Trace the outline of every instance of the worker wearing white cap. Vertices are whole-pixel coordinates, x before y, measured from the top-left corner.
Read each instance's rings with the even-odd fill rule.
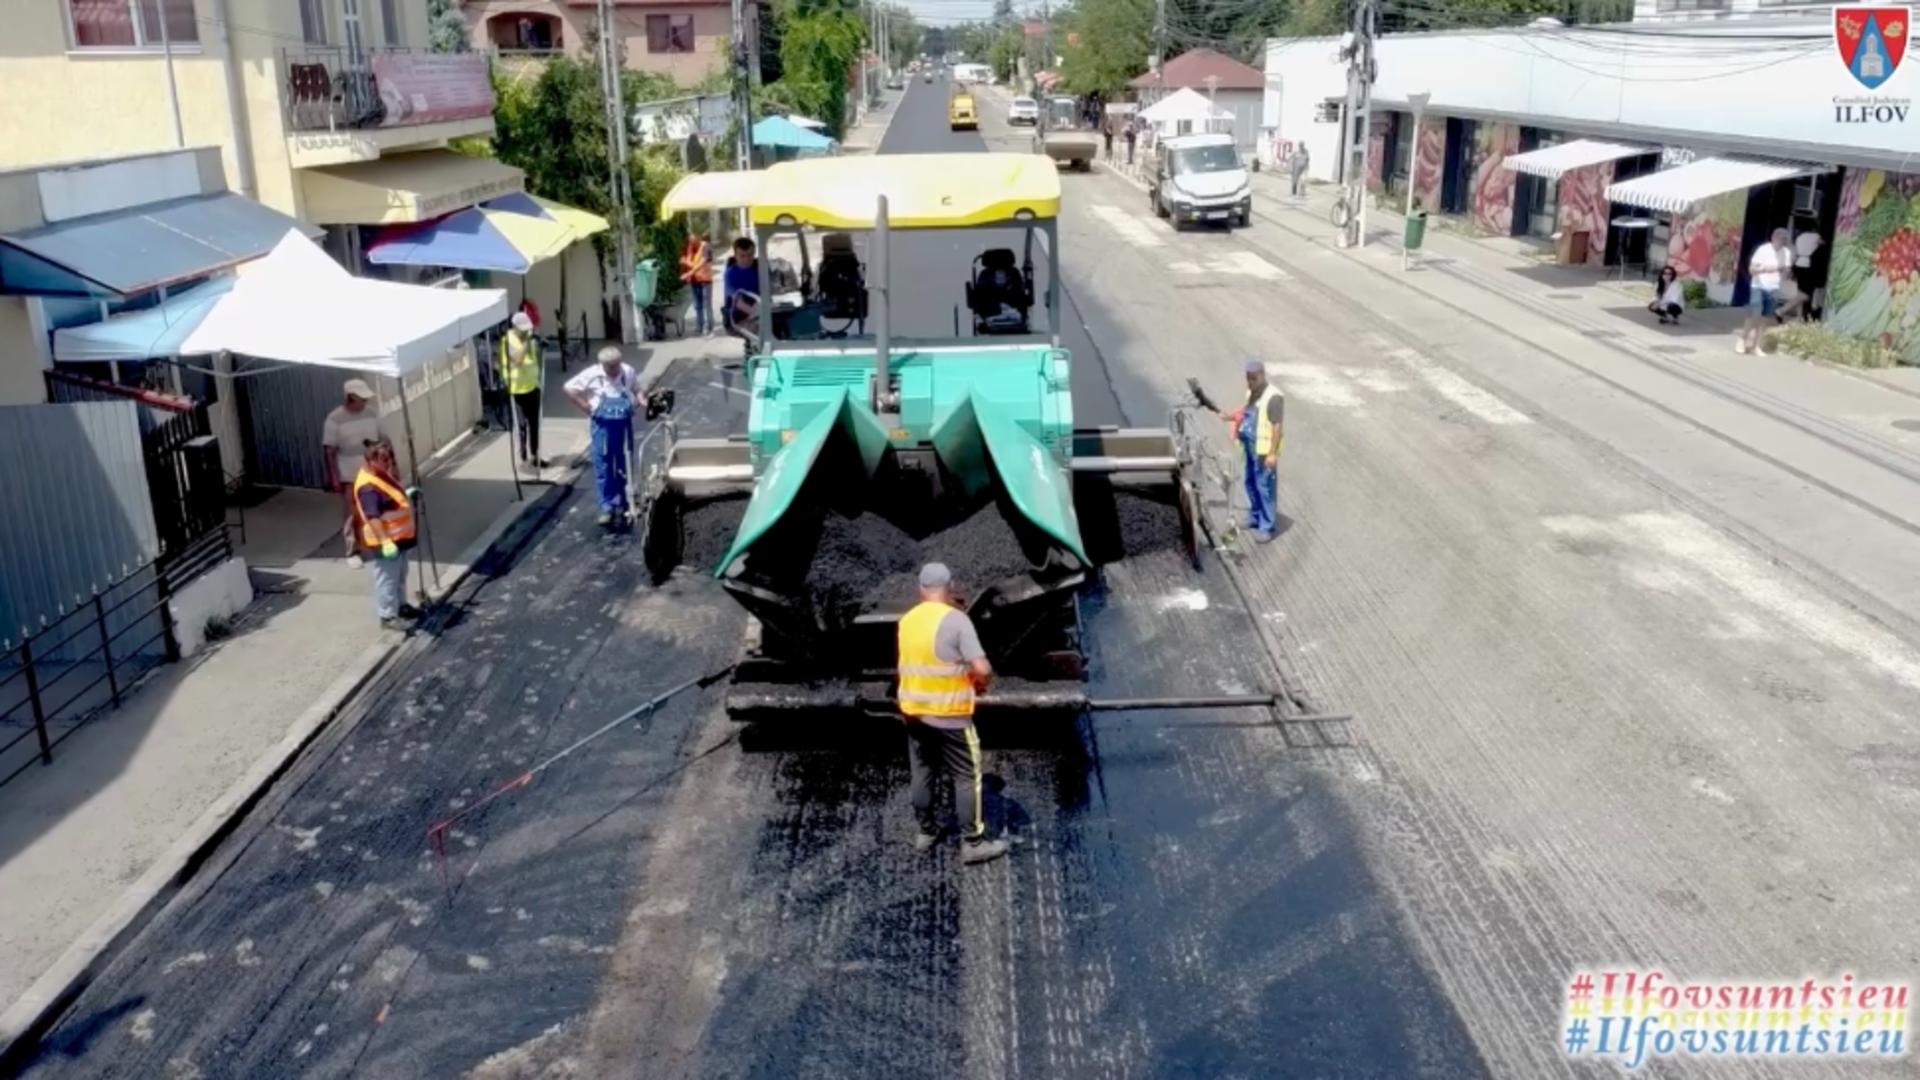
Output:
[[[322,449],[326,483],[329,490],[340,494],[343,515],[342,535],[348,562],[355,567],[361,566],[360,546],[356,536],[356,520],[352,486],[361,469],[367,446],[383,437],[374,392],[367,382],[359,378],[352,378],[343,383],[344,401],[326,416],[323,426]]]
[[[597,480],[601,525],[608,525],[629,512],[627,495],[628,453],[632,439],[634,412],[644,406],[637,373],[625,361],[619,345],[609,345],[600,350],[597,363],[579,372],[564,384],[564,392],[591,420],[591,456]]]
[[[970,864],[989,861],[1008,853],[1008,841],[988,838],[983,805],[983,774],[979,741],[973,722],[976,693],[985,689],[994,674],[975,629],[954,592],[949,567],[937,562],[925,565],[919,573],[919,603],[902,617],[898,625],[898,703],[908,735],[912,803],[919,827],[913,846],[922,852],[934,848],[942,832],[934,807],[933,784],[938,775],[952,782],[955,811],[961,821],[963,861]]]
[[[536,469],[544,467],[540,454],[541,391],[544,380],[544,367],[532,320],[525,310],[512,314],[509,330],[501,337],[499,369],[517,417],[518,431],[518,450],[521,461]]]
[[[1244,405],[1232,412],[1220,414],[1232,425],[1236,439],[1242,444],[1244,462],[1244,483],[1248,501],[1247,525],[1258,542],[1268,543],[1275,538],[1277,499],[1277,467],[1284,440],[1284,394],[1268,380],[1265,363],[1256,358],[1248,358],[1242,363],[1248,392]]]

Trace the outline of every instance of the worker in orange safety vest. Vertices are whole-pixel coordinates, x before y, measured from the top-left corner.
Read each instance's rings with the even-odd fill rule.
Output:
[[[405,629],[405,620],[419,617],[419,610],[404,602],[408,551],[416,545],[416,530],[412,497],[399,483],[394,446],[384,438],[368,443],[363,463],[353,485],[353,500],[360,542],[374,575],[373,594],[375,608],[383,629]]]
[[[943,832],[934,809],[933,783],[942,774],[953,784],[955,811],[962,819],[962,859],[968,865],[986,862],[1006,854],[1010,845],[1004,838],[988,839],[983,803],[981,750],[973,722],[976,694],[989,684],[993,673],[974,627],[953,589],[951,571],[942,563],[929,563],[919,572],[919,602],[898,623],[898,703],[908,735],[912,803],[919,827],[913,846],[923,852],[936,846]]]

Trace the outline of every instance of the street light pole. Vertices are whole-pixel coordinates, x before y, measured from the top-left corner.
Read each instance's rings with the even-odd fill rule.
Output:
[[[1411,142],[1412,150],[1409,171],[1405,218],[1410,221],[1414,210],[1414,194],[1417,188],[1419,153],[1419,138],[1423,112],[1431,97],[1431,92],[1420,92],[1407,96],[1411,106],[1414,126]],[[1402,257],[1402,270],[1410,268],[1410,250],[1405,244],[1403,234]]]
[[[167,0],[157,0],[158,19],[163,55],[168,97],[176,147],[185,148],[184,134],[175,74],[168,21]],[[193,0],[184,0],[190,5]]]

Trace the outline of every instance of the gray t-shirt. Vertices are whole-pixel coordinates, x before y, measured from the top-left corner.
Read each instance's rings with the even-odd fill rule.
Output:
[[[935,651],[937,659],[949,663],[965,663],[984,658],[985,654],[975,628],[966,614],[956,609],[943,616],[935,635]],[[967,718],[929,717],[917,718],[928,726],[952,730],[965,729],[972,722]]]

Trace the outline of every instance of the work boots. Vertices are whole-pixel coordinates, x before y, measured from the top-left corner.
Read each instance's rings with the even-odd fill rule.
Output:
[[[962,842],[962,862],[970,865],[988,862],[1006,855],[1010,848],[1009,842],[1003,838],[990,839],[980,838]]]

